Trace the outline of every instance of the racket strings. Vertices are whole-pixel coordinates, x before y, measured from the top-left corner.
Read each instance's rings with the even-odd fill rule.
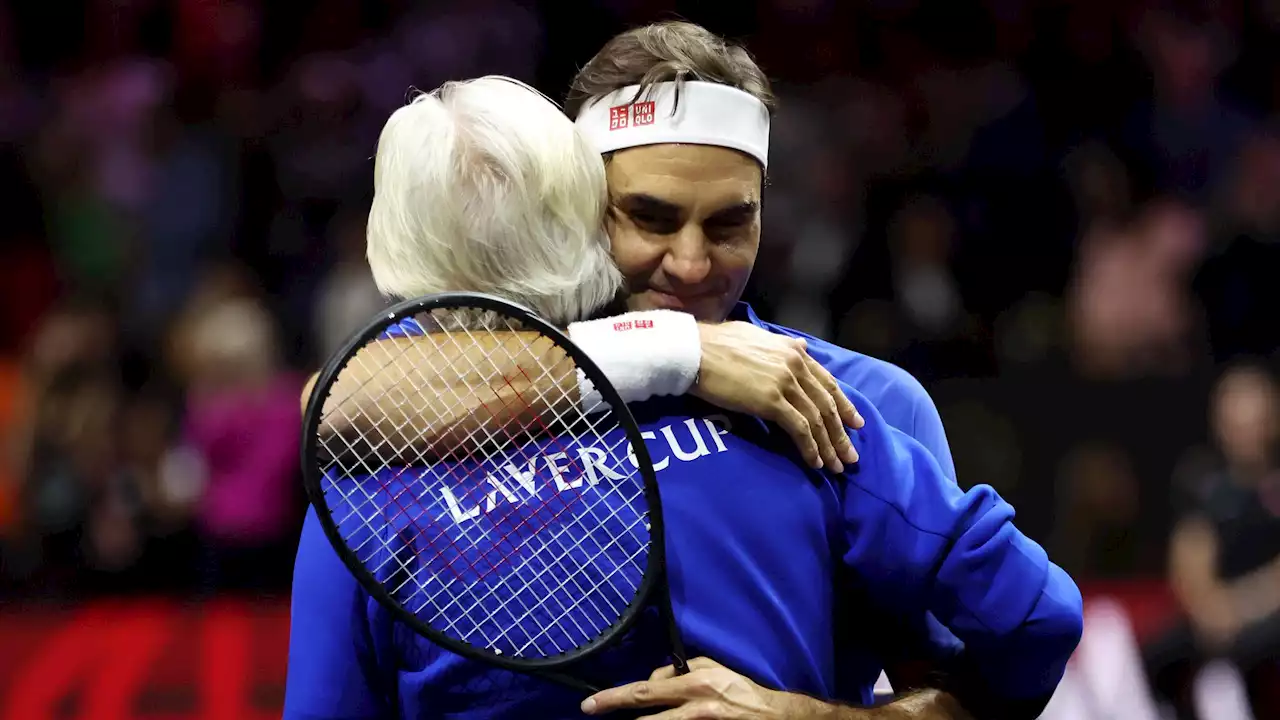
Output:
[[[579,583],[576,575],[569,575],[566,579],[559,587],[548,588],[543,584],[543,591],[549,591],[552,598],[559,597],[558,591],[566,584],[571,581],[575,584],[575,589],[582,594],[582,597],[586,599],[594,606],[593,593],[589,592]],[[571,422],[567,422],[563,413],[555,412],[555,419],[559,421],[568,428],[572,428],[574,425],[582,422],[583,418],[576,418]],[[561,549],[566,549],[561,541],[564,534],[569,528],[566,527],[552,536],[553,539],[560,543]],[[515,619],[517,623],[522,621],[532,613],[535,608],[526,608],[525,613]],[[606,621],[609,613],[602,611],[596,606],[596,611],[599,618]],[[591,430],[598,431],[601,423],[598,421],[591,424]],[[618,598],[625,603],[629,599],[618,592]],[[550,431],[552,429],[545,423],[539,423],[544,430]],[[518,531],[528,523],[522,522],[514,528]],[[554,413],[555,402],[547,402],[548,407],[552,408]],[[517,438],[510,436],[519,433],[511,433],[506,440],[514,440]],[[535,415],[533,422],[538,422],[542,417]],[[510,387],[510,380],[503,377],[503,381]],[[530,386],[536,390],[537,385],[530,380]],[[521,371],[527,377],[527,371],[521,366]],[[556,513],[556,520],[564,512],[562,511]],[[508,356],[508,359],[515,363],[515,358]],[[571,499],[578,500],[578,492]],[[576,609],[577,608],[561,608],[567,611]],[[492,501],[493,495],[491,491],[488,498]],[[565,616],[572,619],[573,615],[570,613]],[[499,540],[500,543],[508,538],[504,537]],[[596,557],[588,558],[589,561],[597,559]],[[544,507],[550,501],[544,501]],[[519,546],[512,548],[518,551]],[[621,443],[615,443],[614,448]],[[556,449],[563,450],[563,446]],[[544,402],[546,402],[546,398],[543,396]],[[476,340],[473,336],[471,339]],[[509,428],[507,433],[510,433]],[[540,396],[542,394],[539,390]],[[450,608],[443,608],[447,610]],[[519,396],[517,392],[517,397]],[[572,467],[572,459],[571,464]]]
[[[594,598],[602,587],[607,587],[614,591],[617,600],[621,601],[621,607],[611,608],[612,613],[603,611],[596,607],[597,614],[600,620],[610,624],[616,618],[617,610],[626,605],[634,595],[634,591],[628,595],[621,592],[609,582],[623,568],[620,564],[613,572],[605,576],[596,587],[584,588],[579,581],[580,574],[576,573],[568,576],[557,586],[551,589],[551,597],[560,597],[559,591],[567,586],[568,582],[573,582],[575,590],[579,592],[581,597],[595,606]],[[594,422],[588,418],[591,411],[597,408],[587,408],[575,417],[567,418],[565,413],[555,411],[559,403],[549,401],[541,391],[537,390],[538,384],[530,381],[529,385],[540,397],[551,410],[555,420],[571,432],[576,427],[583,425],[587,426],[588,433],[597,434],[601,436],[605,435],[601,427],[607,421],[607,416],[599,415]],[[556,541],[561,551],[567,552],[569,548],[563,542],[565,534],[575,527],[581,530],[586,529],[578,519],[573,525],[567,525],[551,535],[550,539]],[[600,548],[595,555],[587,558],[587,566],[599,560],[611,547],[607,545]],[[518,363],[515,358],[508,354],[507,359],[518,367],[528,380],[526,367],[528,363]],[[625,438],[619,434],[618,439],[606,449],[611,452],[615,451],[624,443]],[[545,431],[550,432],[552,428],[542,421],[541,415],[534,414],[534,419]],[[525,614],[515,619],[517,623],[524,621],[533,611],[532,607],[526,610]],[[597,499],[590,509],[594,510],[604,503],[604,497]],[[565,617],[572,618],[576,607],[566,608],[568,612]],[[617,515],[617,507],[605,519],[614,520]],[[575,492],[570,498],[574,501],[581,500],[581,493]],[[637,518],[627,530],[633,530],[635,526],[641,522],[641,518]],[[639,551],[625,558],[634,563]],[[556,442],[556,449],[562,451],[567,450],[562,443]],[[581,472],[582,468],[573,467],[574,462],[570,460],[571,469]],[[562,509],[555,514],[557,520],[566,510]],[[510,382],[507,378],[502,379],[510,387]],[[561,382],[556,382],[555,387],[562,387]],[[450,335],[450,340],[456,342],[456,338]],[[476,337],[470,336],[471,341],[476,341]],[[543,502],[544,507],[551,501]],[[618,464],[615,458],[614,466]],[[572,375],[576,375],[576,368]],[[609,545],[616,544],[616,540]],[[648,528],[646,523],[645,532]]]
[[[367,461],[362,457],[357,462],[361,468],[370,474],[374,474],[374,470]],[[406,486],[391,497],[392,501],[398,504],[402,495],[410,491],[410,487]],[[408,398],[401,393],[401,398],[397,400],[397,405],[403,406],[409,405]],[[426,449],[419,449],[417,452],[417,460],[421,461],[425,461]],[[417,374],[421,374],[418,370],[417,364],[409,363],[407,366],[410,372]],[[410,520],[410,524],[416,526],[416,522],[425,512],[425,507],[419,514]],[[366,493],[366,498],[369,504],[374,504],[376,500],[376,495],[371,495]],[[394,357],[377,370],[381,371],[395,362]],[[409,421],[405,420],[400,426],[395,428],[396,432],[402,430],[404,426],[408,425]],[[411,410],[419,413],[425,408],[421,407],[412,407]],[[430,362],[425,356],[419,359],[425,364],[430,365]],[[455,397],[458,401],[455,407],[463,405],[462,399]],[[385,444],[389,442],[389,439],[385,438],[380,440],[380,444]],[[346,450],[353,450],[351,443],[346,443]],[[473,436],[477,434],[476,429],[467,435]],[[369,372],[368,368],[364,368],[369,377],[373,377]],[[372,450],[376,453],[379,448],[375,445]],[[452,408],[446,408],[445,411],[447,412]],[[404,508],[400,506],[401,511],[404,512]],[[396,379],[403,380],[404,376]],[[391,520],[384,516],[384,520]],[[362,384],[367,385],[368,381]],[[348,417],[347,420],[349,421],[352,419]],[[402,367],[406,365],[398,364]],[[342,407],[340,404],[338,407]],[[357,390],[364,388],[362,387]]]
[[[436,318],[440,331],[430,335],[456,352],[427,354],[426,345],[370,344],[350,361],[365,379],[351,394],[389,388],[379,402],[389,400],[403,411],[401,422],[359,444],[337,433],[320,438],[332,459],[324,467],[331,513],[358,560],[387,586],[393,597],[429,625],[472,645],[513,656],[542,656],[565,652],[592,640],[616,622],[636,595],[647,561],[649,526],[643,484],[624,434],[607,407],[583,408],[561,388],[576,383],[577,368],[560,362],[567,375],[539,360],[534,341],[515,350],[487,330],[458,329]],[[410,426],[427,411],[436,418],[477,406],[493,417],[514,409],[524,423],[482,423],[449,441],[465,448],[487,448],[464,462],[436,462],[430,456],[439,453]],[[353,418],[343,397],[324,406],[354,427],[379,427],[356,403]],[[472,379],[463,387],[434,387],[429,378],[460,375]],[[469,344],[495,348],[479,361],[459,343],[465,339]],[[501,376],[499,366],[516,367],[519,377]],[[406,392],[407,387],[428,388],[435,392]],[[394,468],[380,458],[399,457]],[[530,434],[545,436],[542,442],[529,442]],[[453,357],[454,367],[439,367]]]
[[[362,467],[363,471],[364,470],[370,474],[373,474],[374,470],[370,467],[370,463],[366,462],[362,456],[356,463]],[[408,492],[410,488],[406,487],[402,491],[392,496],[392,501],[397,503],[400,501],[400,497],[404,492]],[[371,505],[376,503],[376,497],[372,495],[366,493],[366,503]],[[424,459],[423,455],[425,454],[420,450],[418,454],[418,459],[420,460]],[[353,513],[358,512],[361,508],[358,506],[354,506],[352,510]],[[405,398],[402,398],[398,403],[402,405],[407,404]],[[364,369],[368,377],[372,377],[367,368]],[[387,363],[384,363],[384,367],[389,365],[395,360],[393,359]],[[345,444],[347,445],[346,449],[350,450],[352,446],[348,443]],[[423,408],[412,408],[416,411],[420,412]],[[380,442],[385,444],[389,440],[384,439],[380,441]],[[416,370],[416,366],[410,364],[409,367]],[[373,450],[376,454],[377,449],[378,450],[377,446],[374,446]],[[418,518],[416,517],[410,521],[415,523]],[[428,365],[430,361],[427,361],[424,357],[423,359]],[[460,405],[462,404],[460,398],[457,404]],[[348,496],[346,499],[349,501],[352,499]],[[390,518],[384,517],[384,520],[390,520]],[[475,434],[474,430],[471,434]],[[382,568],[375,568],[380,570]],[[398,431],[401,428],[397,428]],[[361,548],[355,548],[358,550]],[[365,384],[368,385],[367,381]],[[445,411],[448,412],[448,409]],[[360,364],[364,364],[363,362]],[[378,369],[381,370],[382,368]]]

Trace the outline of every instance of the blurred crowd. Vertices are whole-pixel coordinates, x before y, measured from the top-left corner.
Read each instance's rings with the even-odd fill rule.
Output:
[[[1208,487],[1235,476],[1263,553],[1242,574],[1280,558],[1276,407],[1254,400],[1273,393],[1280,301],[1280,0],[1064,0],[767,0],[729,5],[652,0],[412,2],[408,0],[85,0],[0,6],[0,440],[0,593],[67,598],[103,592],[285,591],[302,502],[297,475],[298,394],[305,374],[382,304],[362,259],[376,133],[410,88],[493,72],[516,76],[560,97],[571,73],[609,36],[631,24],[679,15],[746,39],[776,83],[784,106],[775,124],[763,246],[749,297],[767,317],[903,365],[928,384],[943,411],[963,481],[992,483],[1018,504],[1024,527],[1081,579],[1165,575],[1182,521],[1219,513]]]

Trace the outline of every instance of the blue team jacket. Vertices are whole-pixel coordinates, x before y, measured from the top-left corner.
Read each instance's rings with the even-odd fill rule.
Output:
[[[845,388],[868,422],[853,438],[863,460],[842,477],[813,473],[797,464],[786,436],[753,418],[729,414],[688,399],[664,399],[635,406],[659,474],[667,520],[668,559],[673,606],[692,653],[708,655],[772,687],[866,703],[881,664],[875,654],[837,637],[839,584],[850,583],[870,602],[874,612],[844,621],[876,623],[874,611],[915,621],[931,614],[962,641],[988,686],[1010,698],[1047,696],[1053,689],[1080,634],[1080,596],[1071,580],[1011,525],[1012,509],[985,485],[963,494],[932,452],[888,422],[871,398]],[[579,697],[550,684],[470,662],[438,648],[393,621],[357,586],[330,548],[313,515],[307,518],[296,564],[286,718],[576,717]],[[908,399],[887,404],[911,423],[933,425],[936,411],[911,376],[864,372],[870,365],[829,357],[829,366],[842,380],[862,369],[866,386],[880,389],[881,400]],[[660,628],[643,624],[626,643],[597,665],[618,684],[642,677],[664,662]],[[811,351],[820,359],[826,348],[811,339]]]

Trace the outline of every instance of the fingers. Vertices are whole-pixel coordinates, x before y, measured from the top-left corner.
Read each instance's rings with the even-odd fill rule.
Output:
[[[859,429],[866,423],[855,407],[840,388],[835,378],[819,363],[807,354],[807,341],[801,338],[796,338],[793,343],[802,352],[809,369],[827,390],[836,404],[838,413],[843,424],[854,429]]]
[[[814,467],[824,467],[834,472],[843,472],[843,464],[837,456],[825,414],[814,398],[827,401],[830,405],[830,416],[838,422],[834,410],[834,404],[824,390],[807,370],[802,370],[797,377],[797,388],[788,394],[787,398],[805,417],[818,448],[821,463]]]
[[[858,455],[845,429],[845,425],[859,430],[865,422],[841,389],[833,376],[816,361],[806,355],[806,359],[809,371],[821,388],[824,413],[828,432],[839,456],[846,463],[857,463]]]
[[[655,670],[648,680],[602,691],[583,701],[581,708],[585,714],[598,715],[628,708],[671,708],[643,718],[662,720],[731,717],[723,711],[729,706],[716,700],[716,686],[724,684],[716,681],[716,672],[727,673],[722,665],[706,657],[698,657],[688,661],[689,675],[677,675],[673,664]]]
[[[636,720],[718,720],[729,716],[720,713],[714,706],[708,707],[704,703],[693,702],[652,715],[644,715]]]
[[[833,472],[843,472],[844,467],[836,449],[849,443],[831,394],[815,377],[811,365],[816,364],[806,353],[807,343],[801,339],[796,339],[791,342],[797,353],[787,362],[794,381],[787,398],[806,419],[822,460],[815,468],[824,467]]]
[[[816,439],[826,467],[836,472],[844,470],[840,462],[833,462],[826,452],[826,445],[830,444],[841,461],[848,463],[858,462],[858,455],[845,429],[846,425],[855,429],[861,428],[865,422],[832,375],[807,353],[807,343],[802,339],[795,339],[794,344],[804,361],[804,372],[800,376],[801,384],[811,400],[819,410],[826,437]]]
[[[833,455],[839,457],[836,462],[827,459],[826,466],[834,472],[843,472],[843,467],[839,461],[851,463],[857,461],[857,455],[847,434],[835,400],[828,386],[822,383],[820,373],[826,373],[817,363],[805,355],[806,371],[802,377],[802,382],[811,399],[820,412],[827,439],[832,448]]]
[[[601,714],[624,708],[634,708],[672,706],[679,705],[694,695],[697,688],[701,687],[702,678],[691,675],[684,675],[656,681],[642,681],[604,690],[584,700],[581,707],[583,712],[589,714]]]
[[[795,406],[791,399],[798,391],[788,393],[784,392],[779,402],[781,406],[778,411],[779,417],[774,420],[790,436],[797,447],[803,460],[810,466],[814,468],[822,468],[822,457],[809,420]]]
[[[815,360],[806,355],[811,369],[819,380],[828,391],[835,403],[841,420],[844,425],[854,429],[860,429],[865,425],[865,421],[856,408],[841,389],[834,376]]]

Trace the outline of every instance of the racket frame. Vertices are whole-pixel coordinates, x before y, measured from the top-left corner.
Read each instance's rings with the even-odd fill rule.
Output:
[[[673,660],[678,673],[687,672],[686,652],[672,611],[669,588],[665,584],[665,537],[660,495],[651,457],[632,413],[597,365],[560,330],[520,304],[482,293],[448,292],[422,296],[398,303],[384,311],[358,331],[324,365],[311,392],[302,424],[301,458],[305,490],[329,542],[364,590],[397,619],[424,637],[456,654],[509,670],[539,675],[593,695],[600,689],[575,676],[555,671],[574,666],[626,634],[633,626],[657,589],[657,605],[667,624]],[[471,309],[488,310],[521,323],[524,328],[544,335],[564,351],[595,388],[616,418],[636,458],[636,465],[644,483],[644,496],[648,505],[650,543],[646,568],[636,593],[616,623],[598,637],[565,653],[545,658],[515,658],[492,653],[439,632],[404,608],[363,564],[346,543],[328,508],[324,491],[324,473],[313,459],[319,456],[319,431],[325,399],[345,366],[356,353],[397,323],[434,310]]]

